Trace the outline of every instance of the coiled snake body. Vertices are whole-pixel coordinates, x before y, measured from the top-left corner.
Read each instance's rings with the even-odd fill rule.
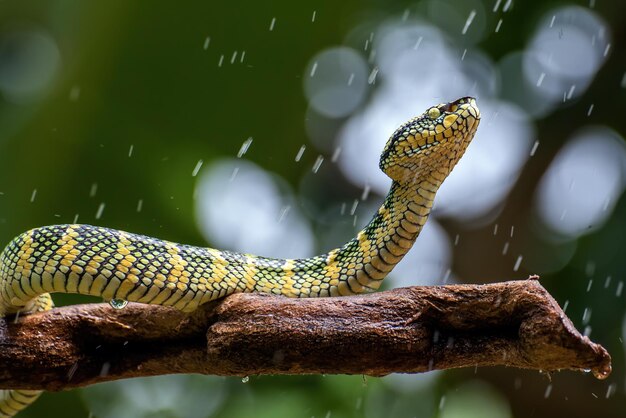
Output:
[[[0,317],[18,313],[23,314],[48,310],[54,307],[49,293],[60,292],[94,295],[121,307],[127,301],[172,306],[183,311],[191,311],[206,302],[237,292],[263,292],[295,297],[342,296],[373,291],[379,288],[383,279],[409,250],[423,227],[431,210],[436,191],[464,153],[479,124],[480,114],[473,98],[466,97],[450,103],[434,106],[396,130],[387,143],[380,160],[380,168],[394,181],[383,204],[368,225],[354,238],[341,247],[315,257],[295,260],[273,259],[219,250],[182,245],[130,233],[87,225],[57,225],[33,229],[15,238],[0,255]],[[29,390],[0,390],[0,417],[11,417],[36,399],[41,391]]]

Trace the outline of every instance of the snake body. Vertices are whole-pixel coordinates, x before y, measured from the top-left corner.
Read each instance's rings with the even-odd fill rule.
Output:
[[[179,244],[116,230],[86,225],[56,225],[33,229],[15,238],[0,255],[0,317],[18,313],[23,314],[50,310],[53,306],[50,292],[76,293],[98,296],[122,306],[127,301],[170,306],[189,313],[202,304],[236,292],[267,292],[292,297],[344,296],[374,291],[380,287],[383,279],[409,250],[418,236],[430,213],[437,190],[461,157],[476,132],[480,119],[480,113],[473,98],[465,97],[450,103],[437,105],[399,127],[388,140],[380,160],[380,167],[393,181],[385,201],[368,225],[346,244],[327,253],[306,259],[275,259]],[[11,417],[36,399],[40,392],[32,390],[0,390],[0,417]]]

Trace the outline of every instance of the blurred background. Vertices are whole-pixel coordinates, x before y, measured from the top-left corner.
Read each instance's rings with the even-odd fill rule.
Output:
[[[484,417],[623,416],[626,399],[625,355],[626,201],[622,196],[626,182],[626,45],[626,3],[606,0],[542,1],[487,0],[202,2],[174,6],[171,1],[1,1],[0,6],[0,243],[5,244],[22,231],[47,224],[79,222],[126,230],[184,243],[279,257],[306,257],[329,250],[352,238],[381,204],[390,182],[378,169],[378,157],[387,138],[399,124],[434,104],[469,95],[476,96],[483,115],[481,127],[466,155],[438,194],[435,211],[413,250],[385,283],[386,287],[450,283],[479,283],[518,279],[537,273],[579,329],[612,353],[614,372],[606,381],[597,381],[588,373],[561,372],[549,378],[536,372],[502,368],[463,369],[419,375],[251,377],[171,376],[115,382],[62,393],[47,393],[20,416],[75,417]],[[94,300],[73,296],[55,295],[58,305]]]

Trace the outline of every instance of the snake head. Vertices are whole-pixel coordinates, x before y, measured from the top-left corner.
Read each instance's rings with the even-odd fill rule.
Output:
[[[403,184],[427,180],[437,187],[445,179],[461,157],[474,136],[480,120],[480,112],[473,97],[464,97],[455,101],[430,107],[422,114],[410,120],[398,128],[389,139],[381,156],[380,165],[381,170],[394,180]]]

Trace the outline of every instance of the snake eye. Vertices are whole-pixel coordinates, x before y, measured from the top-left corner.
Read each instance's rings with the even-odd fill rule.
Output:
[[[456,104],[453,103],[449,103],[444,105],[443,106],[441,109],[442,112],[454,112],[456,111],[458,107]]]
[[[435,119],[440,116],[441,113],[439,109],[435,107],[434,107],[428,110],[428,117],[431,119]]]

